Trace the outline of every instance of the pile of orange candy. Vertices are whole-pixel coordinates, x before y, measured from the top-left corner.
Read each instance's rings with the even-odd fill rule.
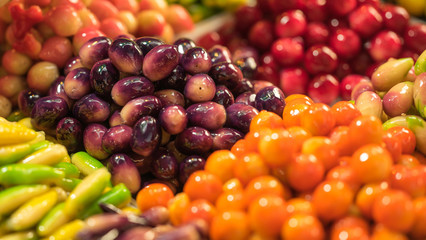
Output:
[[[209,224],[209,236],[211,240],[233,239],[267,240],[272,239],[309,239],[356,240],[426,239],[426,158],[415,151],[416,140],[414,134],[408,128],[394,127],[384,131],[380,120],[372,116],[362,116],[353,103],[345,101],[337,102],[331,107],[321,103],[314,103],[309,97],[302,95],[287,96],[283,117],[263,110],[251,122],[249,133],[235,144],[231,150],[219,150],[210,155],[206,162],[205,169],[191,174],[182,191],[175,196],[166,185],[157,183],[149,185],[140,191],[137,197],[137,205],[142,212],[153,206],[167,206],[170,212],[170,221],[174,226],[201,219]]]

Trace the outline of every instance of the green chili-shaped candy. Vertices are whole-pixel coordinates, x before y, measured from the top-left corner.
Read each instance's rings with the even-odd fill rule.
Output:
[[[18,163],[4,166],[0,168],[0,185],[7,185],[5,186],[13,185],[36,184],[48,184],[55,183],[65,177],[64,172],[60,170],[49,166],[37,164],[20,164]]]
[[[0,147],[0,166],[10,164],[17,162],[25,157],[30,154],[41,149],[45,148],[51,144],[49,141],[44,140],[44,135],[38,133],[35,139],[32,140],[28,142],[19,144],[3,146]]]
[[[9,214],[15,210],[20,206],[29,200],[46,192],[49,190],[49,186],[45,185],[18,185],[4,190],[0,192],[0,216]]]
[[[52,167],[62,170],[65,174],[65,177],[70,178],[79,178],[80,176],[80,172],[78,168],[73,164],[68,162],[61,162],[57,164]]]
[[[64,213],[65,202],[62,202],[58,204],[47,213],[39,223],[37,226],[37,234],[42,237],[45,237],[50,235],[58,229],[63,225],[67,223],[71,220],[72,220],[68,215]]]
[[[45,148],[41,149],[31,154],[20,161],[20,163],[29,164],[35,164],[52,165],[56,164],[62,161],[68,154],[66,147],[60,144],[53,144]]]
[[[36,225],[45,215],[49,211],[53,208],[60,199],[58,192],[54,188],[46,193],[32,199],[23,205],[19,208],[11,215],[7,221],[7,227],[11,230],[16,231],[20,231],[29,229]]]
[[[80,171],[83,175],[88,175],[97,170],[104,167],[104,166],[100,161],[95,158],[94,158],[87,153],[85,152],[77,152],[71,156],[71,163],[75,165]]]
[[[83,180],[76,178],[64,178],[62,179],[56,183],[57,186],[63,189],[68,192],[70,192]]]
[[[110,181],[111,175],[105,167],[95,171],[83,179],[77,186],[70,194],[65,203],[65,214],[71,216],[75,216],[84,209],[91,204],[102,195],[103,191]]]
[[[80,214],[79,213],[79,218],[82,219],[86,219],[86,218],[96,214],[102,213],[102,211],[99,205],[101,203],[111,204],[119,208],[124,206],[130,202],[131,200],[131,194],[129,190],[125,185],[121,183],[115,186],[109,191],[105,193],[87,208]]]

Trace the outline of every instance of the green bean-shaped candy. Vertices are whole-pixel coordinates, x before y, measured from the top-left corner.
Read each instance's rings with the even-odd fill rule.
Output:
[[[18,163],[4,166],[0,168],[0,185],[4,185],[8,186],[13,185],[36,184],[48,184],[55,183],[65,177],[64,172],[60,170],[49,166],[37,164],[20,164]]]
[[[39,223],[37,226],[37,234],[42,237],[45,237],[50,235],[62,226],[72,220],[68,215],[64,213],[65,202],[62,202],[58,204],[47,213]]]
[[[97,170],[104,167],[104,166],[100,161],[95,158],[94,158],[87,153],[85,152],[77,152],[71,156],[71,163],[75,165],[80,171],[83,175],[88,175]]]
[[[91,204],[102,195],[103,191],[110,181],[111,175],[105,167],[95,171],[83,179],[71,193],[67,199],[65,203],[65,213],[70,216],[75,216],[84,209]]]
[[[7,227],[11,230],[16,231],[20,231],[29,229],[33,227],[44,217],[46,213],[51,210],[59,200],[59,194],[54,188],[46,193],[32,199],[23,205],[14,212],[7,221]]]
[[[79,178],[80,176],[80,172],[78,168],[73,164],[68,162],[61,162],[57,164],[52,167],[62,170],[65,174],[65,177],[70,178]]]
[[[96,214],[102,213],[102,211],[99,205],[101,203],[111,204],[115,206],[120,208],[123,207],[128,204],[131,200],[131,194],[129,190],[125,185],[121,183],[115,186],[109,191],[105,193],[87,208],[80,214],[79,213],[79,218],[82,219],[86,219],[86,218]]]
[[[50,165],[54,165],[62,161],[68,154],[66,147],[60,144],[53,144],[45,148],[41,149],[37,151],[26,157],[22,160],[19,162],[26,164],[37,164]]]
[[[46,192],[49,190],[49,186],[45,185],[18,185],[4,190],[0,192],[0,216],[9,214],[15,210],[20,206],[29,200]]]

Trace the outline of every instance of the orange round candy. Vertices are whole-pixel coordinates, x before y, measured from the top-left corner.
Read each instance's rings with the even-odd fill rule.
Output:
[[[286,105],[283,111],[283,116],[282,114],[283,120],[283,124],[285,127],[300,126],[301,124],[301,114],[309,108],[310,104],[304,102],[302,103],[293,103],[290,105]]]
[[[245,185],[251,180],[259,176],[269,175],[269,171],[270,171],[268,167],[265,163],[263,159],[259,154],[255,153],[250,153],[238,159],[234,166],[233,172],[235,177],[239,179],[243,185]]]
[[[339,127],[334,128],[329,135],[329,137],[331,141],[337,148],[340,156],[351,156],[354,150],[354,147],[349,137],[349,127],[347,126],[337,126]]]
[[[315,211],[311,202],[305,199],[301,198],[293,198],[287,201],[287,203],[286,210],[289,216],[295,213],[315,214]]]
[[[275,113],[266,111],[267,110],[262,110],[251,120],[250,127],[250,131],[254,131],[258,130],[262,128],[279,128],[283,127],[283,123],[281,117]]]
[[[376,144],[370,144],[362,147],[357,150],[353,155],[349,162],[349,166],[353,169],[356,176],[361,183],[368,183],[379,182],[388,179],[391,173],[391,169],[393,164],[392,158],[390,154],[387,150],[380,146]]]
[[[316,188],[313,193],[312,199],[312,203],[317,214],[322,220],[326,221],[330,221],[338,219],[346,215],[347,214],[352,203],[353,198],[354,194],[351,188],[345,183],[341,181],[331,180],[326,180],[319,184]]]
[[[266,136],[270,135],[273,131],[271,128],[262,128],[257,130],[248,132],[245,137],[244,139],[247,140],[245,148],[249,151],[247,152],[259,152],[259,144],[260,140]]]
[[[169,200],[171,200],[174,196],[172,191],[167,185],[160,183],[153,183],[148,185],[138,192],[136,199],[136,201],[137,205],[141,212],[142,212],[152,207],[158,206],[162,206],[167,207],[168,205]]]
[[[182,218],[183,214],[186,210],[190,203],[190,200],[187,194],[183,192],[176,194],[176,196],[168,202],[169,216],[170,220],[173,225],[176,226],[180,225],[182,222]]]
[[[243,187],[244,188],[240,180],[239,179],[234,177],[235,178],[233,178],[229,180],[224,183],[222,188],[223,190],[223,192],[230,192],[239,191],[243,191]]]
[[[389,133],[393,136],[401,141],[402,151],[403,154],[410,154],[414,152],[416,145],[416,139],[414,134],[409,128],[400,126],[396,126],[389,129],[385,131]]]
[[[374,228],[370,237],[370,240],[409,240],[409,238],[403,233],[396,231],[390,229],[386,227],[382,224],[376,224]]]
[[[292,94],[290,95],[285,98],[285,103],[287,104],[291,101],[292,101],[296,99],[304,99],[309,101],[313,103],[313,100],[309,97],[303,94]]]
[[[231,192],[223,192],[218,198],[215,205],[217,210],[220,212],[229,211],[234,211],[232,210],[239,211],[244,211],[246,207],[246,204],[244,200],[244,195],[242,191],[235,191]]]
[[[336,103],[331,107],[331,110],[335,118],[336,122],[336,126],[340,126],[345,125],[345,126],[349,125],[352,121],[353,120],[358,117],[361,116],[361,112],[358,110],[354,104],[348,101],[340,101]]]
[[[346,183],[350,186],[353,191],[357,191],[361,185],[353,169],[346,165],[342,166],[337,166],[331,169],[327,172],[326,179],[329,180],[338,180],[342,181]]]
[[[247,140],[243,139],[240,139],[232,146],[231,151],[236,157],[240,157],[250,152],[250,150],[248,148]]]
[[[302,192],[311,190],[315,188],[315,186],[321,182],[323,178],[325,173],[325,169],[323,163],[316,158],[315,155],[309,154],[305,154],[301,153],[296,156],[289,164],[287,170],[287,175],[288,181],[291,187],[296,190]]]
[[[244,191],[244,197],[247,203],[248,204],[249,204],[256,199],[261,196],[265,194],[274,195],[284,198],[286,194],[285,195],[285,190],[281,182],[276,178],[272,176],[261,176],[253,179],[248,183]]]
[[[281,233],[281,239],[299,239],[320,240],[325,240],[325,233],[324,228],[318,218],[312,215],[304,213],[295,213],[288,218],[285,222],[282,228]]]
[[[422,239],[426,238],[426,227],[425,229],[426,223],[426,197],[421,197],[414,199],[413,202],[415,210],[415,222],[411,230],[410,234],[416,239]]]
[[[340,219],[333,223],[332,228],[331,226],[330,240],[341,240],[342,238],[346,240],[369,240],[369,227],[368,222],[361,218],[353,216],[347,216]]]
[[[380,193],[389,188],[389,186],[387,182],[384,182],[380,183],[375,183],[367,184],[361,187],[361,188],[357,193],[355,201],[355,204],[365,218],[370,218],[372,217],[372,207],[375,200]]]
[[[382,224],[391,230],[403,232],[407,232],[410,231],[415,221],[415,212],[414,205],[410,196],[406,193],[400,190],[388,189],[380,193],[375,200],[373,204],[373,217],[375,221]]]
[[[249,206],[248,214],[251,228],[262,235],[267,236],[279,236],[282,226],[284,222],[287,217],[285,207],[286,206],[285,202],[281,197],[273,195],[263,195],[252,202]]]
[[[274,129],[271,133],[263,137],[259,142],[259,152],[262,157],[267,165],[271,167],[279,167],[286,166],[290,161],[298,149],[296,148],[299,146],[294,145],[292,137],[288,131],[284,129]]]
[[[227,211],[217,215],[213,218],[212,223],[210,227],[210,240],[245,240],[249,238],[250,232],[250,228],[248,218],[245,212],[241,211]]]
[[[182,224],[188,223],[195,220],[200,220],[200,219],[205,221],[209,224],[209,226],[212,221],[212,220],[217,213],[217,212],[214,206],[208,201],[204,199],[199,199],[192,201],[185,210],[182,215]]]
[[[335,124],[335,118],[329,106],[325,104],[321,103],[315,103],[301,114],[301,126],[307,129],[312,135],[317,136],[326,136],[334,128]]]
[[[305,129],[299,126],[288,127],[287,129],[292,139],[293,143],[292,143],[298,151],[301,151],[303,143],[308,139],[312,137],[312,134],[310,133]]]
[[[183,192],[187,193],[191,200],[201,199],[205,199],[211,202],[211,203],[215,203],[216,200],[222,192],[222,182],[219,177],[213,174],[203,170],[199,170],[191,174],[188,179],[183,188]]]
[[[337,146],[328,138],[323,136],[316,136],[308,139],[303,143],[302,148],[302,153],[307,154],[314,154],[317,159],[323,163],[326,170],[328,170],[338,165],[338,158],[339,154]]]
[[[364,145],[372,143],[375,144],[382,144],[383,131],[382,124],[381,120],[374,116],[369,116],[361,116],[354,119],[349,125],[349,129],[348,133],[353,149],[355,150]]]
[[[225,182],[233,177],[233,173],[232,170],[234,165],[236,161],[236,157],[235,156],[231,151],[227,150],[218,150],[214,152],[207,158],[204,168],[204,170],[213,174],[217,176],[221,179],[222,182]]]

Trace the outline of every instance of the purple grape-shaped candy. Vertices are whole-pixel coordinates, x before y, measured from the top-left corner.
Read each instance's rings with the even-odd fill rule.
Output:
[[[216,85],[216,92],[214,97],[212,101],[222,105],[226,108],[234,103],[234,96],[232,93],[226,86],[222,85],[218,85],[217,87]]]
[[[83,133],[83,142],[85,150],[88,154],[99,160],[101,160],[106,159],[109,155],[102,147],[102,139],[104,135],[108,129],[104,126],[100,124],[96,123],[92,123],[94,124],[89,124],[85,129]]]
[[[243,77],[243,75],[240,69],[235,64],[226,62],[224,62],[213,65],[209,73],[209,74],[214,80],[218,85],[224,85],[230,89],[232,91],[237,86],[239,82]]]
[[[79,150],[82,145],[83,136],[83,132],[84,128],[80,121],[74,118],[70,117],[66,117],[62,119],[61,119],[57,125],[56,130],[56,138],[58,142],[59,143],[65,146],[69,152],[75,152]]]
[[[285,104],[285,97],[283,92],[277,87],[273,86],[269,86],[262,89],[256,94],[255,103],[256,108],[260,111],[265,110],[276,113],[280,116],[282,116]]]
[[[176,177],[178,173],[178,163],[176,159],[173,155],[173,154],[169,152],[166,150],[160,150],[154,155],[154,159],[151,163],[151,173],[156,177],[160,179],[168,180]]]
[[[257,109],[251,106],[245,104],[239,103],[234,103],[233,105],[229,106],[226,110],[227,116],[227,120],[226,125],[229,127],[234,128],[244,133],[248,133],[251,121],[259,112]]]
[[[164,107],[161,111],[160,111],[158,119],[160,124],[165,131],[172,135],[178,134],[183,131],[186,127],[188,122],[188,118],[185,110],[182,106],[178,105],[172,105]]]
[[[160,99],[154,96],[144,96],[137,98],[130,101],[121,109],[120,115],[123,120],[127,125],[132,126],[143,116],[150,116],[157,117],[160,110],[161,110],[162,106]]]
[[[141,178],[138,170],[136,166],[133,162],[131,158],[125,154],[121,153],[117,153],[112,155],[109,159],[108,163],[108,167],[111,173],[111,180],[114,186],[121,183],[125,184],[128,189],[129,189],[131,193],[137,193],[141,186]]]
[[[188,155],[193,154],[204,154],[208,152],[211,148],[213,144],[213,139],[209,131],[203,128],[199,127],[191,127],[186,129],[182,132],[176,136],[175,143],[177,149],[181,152]]]
[[[99,36],[91,39],[87,41],[87,42],[83,44],[79,51],[79,56],[83,65],[88,68],[90,68],[97,62],[104,59],[108,58],[108,50],[110,46],[112,41],[108,38],[103,36]]]
[[[241,94],[235,99],[235,103],[242,103],[251,106],[255,107],[255,102],[256,94],[255,94],[251,92],[245,92]]]
[[[107,130],[102,139],[102,148],[108,153],[115,153],[124,152],[130,149],[130,143],[132,135],[132,128],[126,125],[120,125],[112,127],[111,128]]]
[[[108,119],[110,112],[110,104],[105,101],[95,95],[95,94],[91,93],[83,97],[74,104],[73,111],[73,115],[77,118],[85,123],[91,123],[102,122]]]
[[[165,90],[160,90],[155,92],[154,95],[155,96],[160,99],[161,102],[163,107],[165,107],[171,105],[176,105],[185,106],[185,99],[184,95],[180,92],[176,90],[172,89],[163,89]]]
[[[65,77],[64,84],[64,90],[68,97],[72,99],[77,100],[84,96],[85,95],[89,94],[91,90],[90,75],[90,70],[86,68],[77,68],[68,73],[69,74]]]
[[[18,102],[19,110],[26,116],[30,116],[31,114],[31,112],[34,106],[36,101],[41,98],[41,94],[38,91],[29,89],[25,89],[20,92],[18,96]]]
[[[64,83],[65,77],[61,76],[59,76],[52,84],[49,89],[49,96],[55,96],[60,97],[66,101],[68,105],[69,109],[73,104],[73,100],[69,98],[65,92],[64,85]]]
[[[110,59],[107,59],[96,62],[93,66],[90,73],[90,80],[91,86],[95,93],[101,96],[106,98],[110,98],[111,91],[115,83],[119,80],[120,74],[116,67],[112,63]]]
[[[141,38],[137,38],[134,40],[141,50],[144,56],[146,56],[147,53],[157,46],[164,45],[165,43],[161,40],[157,38],[151,37],[139,37]]]
[[[158,147],[161,141],[161,128],[155,118],[150,116],[144,116],[137,121],[133,128],[133,135],[131,141],[131,147],[134,152],[142,156],[148,156],[152,154]]]
[[[257,66],[256,60],[252,57],[244,57],[246,58],[241,58],[234,62],[239,67],[243,74],[243,77],[248,79],[252,79],[255,77]]]
[[[224,46],[220,45],[216,45],[214,46],[208,50],[209,55],[211,59],[212,64],[223,63],[221,62],[226,62],[230,63],[231,61],[231,54],[228,48]]]
[[[216,91],[216,86],[214,81],[209,75],[205,74],[196,74],[187,80],[184,90],[184,93],[185,97],[193,102],[199,102],[210,101],[214,98]]]
[[[205,49],[201,47],[194,47],[190,49],[182,56],[180,63],[187,72],[191,74],[208,73],[212,65],[212,63],[209,55]]]
[[[168,76],[179,63],[179,54],[174,46],[164,44],[166,45],[161,45],[154,48],[148,53],[146,55],[143,62],[143,68],[142,66],[144,76],[153,81],[157,81],[162,79]]]
[[[118,70],[122,72],[136,75],[141,73],[142,69],[143,55],[142,51],[138,45],[133,41],[129,39],[123,38],[119,38],[114,40],[108,50],[108,55],[111,61]]]
[[[179,182],[184,185],[186,181],[192,173],[199,170],[203,170],[205,165],[206,160],[203,157],[195,155],[193,155],[186,157],[179,165]]]
[[[213,143],[212,150],[217,150],[226,149],[230,150],[232,147],[236,142],[244,137],[243,133],[235,129],[231,128],[221,128],[211,133],[213,138]]]
[[[225,107],[217,103],[209,101],[210,102],[197,103],[193,104],[186,109],[187,114],[189,122],[192,126],[197,126],[202,127],[210,131],[212,130],[216,130],[220,128],[225,124],[226,120],[226,112]]]
[[[154,85],[151,81],[144,77],[140,76],[130,76],[132,77],[127,77],[120,80],[116,83],[114,85],[111,92],[111,96],[114,102],[118,105],[123,106],[131,100],[142,96],[151,95],[154,93]]]
[[[179,53],[182,57],[189,49],[196,47],[196,45],[194,41],[190,39],[186,38],[179,38],[172,44],[176,46]]]
[[[64,99],[56,96],[47,96],[37,100],[35,103],[31,113],[31,122],[33,126],[39,130],[44,131],[49,134],[54,135],[56,131],[56,127],[59,121],[63,118],[68,114],[68,105]]]

